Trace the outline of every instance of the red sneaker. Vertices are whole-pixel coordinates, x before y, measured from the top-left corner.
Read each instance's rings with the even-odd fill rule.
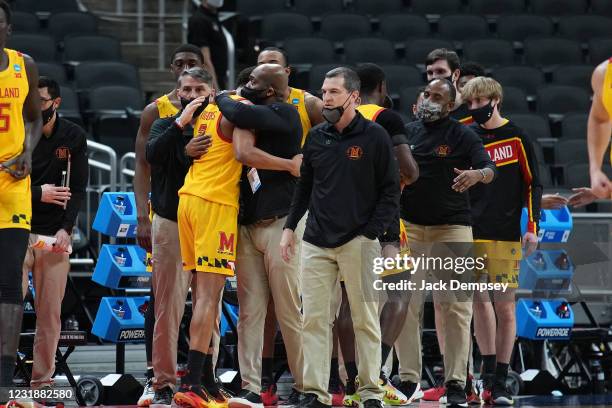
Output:
[[[438,386],[430,388],[427,390],[425,390],[423,395],[422,400],[427,401],[439,401],[441,397],[445,395],[446,391],[446,387],[443,385],[438,385]]]
[[[274,406],[278,404],[279,398],[276,392],[277,390],[276,384],[263,384],[260,395],[264,406]]]
[[[477,385],[473,376],[470,374],[467,379],[466,384],[466,399],[468,404],[479,405],[482,403],[481,397],[479,393]]]
[[[343,385],[340,381],[334,382],[328,386],[328,391],[332,396],[332,407],[342,407],[345,394],[345,390]]]
[[[485,389],[482,393],[482,400],[483,400],[485,404],[490,405],[494,404],[493,403],[492,395],[492,391],[489,389]]]

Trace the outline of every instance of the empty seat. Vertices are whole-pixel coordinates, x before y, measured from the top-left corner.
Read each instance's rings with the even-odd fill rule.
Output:
[[[552,179],[551,171],[550,167],[542,163],[539,163],[539,173],[540,183],[542,184],[543,188],[549,188],[554,186]]]
[[[555,65],[582,64],[582,52],[579,42],[560,38],[551,37],[549,38],[543,38],[529,39],[525,41],[525,59],[527,64],[545,67]]]
[[[284,41],[290,32],[292,37],[309,37],[312,33],[312,25],[309,18],[305,15],[293,13],[275,13],[273,14],[265,15],[262,20],[261,33],[263,39],[274,41]]]
[[[368,36],[371,31],[371,24],[367,17],[357,14],[332,14],[323,17],[321,21],[321,28],[320,33],[321,37],[326,38],[332,41],[342,41],[350,37],[355,37]]]
[[[22,12],[16,11],[12,13],[11,22],[11,27],[13,32],[36,33],[40,28],[40,22],[38,18],[35,14],[28,12]]]
[[[333,44],[329,40],[321,38],[312,38],[300,38],[290,39],[285,42],[284,47],[292,64],[316,64],[333,62],[335,58]]]
[[[391,14],[380,17],[380,28],[381,36],[389,40],[396,42],[402,42],[409,38],[425,37],[430,34],[430,26],[428,21],[423,16],[407,14]]]
[[[612,3],[608,0],[591,0],[591,5],[592,13],[596,15],[602,15],[611,16],[612,18]]]
[[[56,63],[52,63],[38,62],[36,63],[38,70],[39,76],[45,76],[55,80],[61,85],[67,85],[67,78],[65,69],[63,65]]]
[[[395,95],[396,93],[398,96],[401,89],[412,86],[424,85],[423,77],[418,69],[414,66],[400,65],[381,65],[381,67],[385,73],[386,79],[387,89],[389,93]]]
[[[590,108],[590,93],[582,88],[572,86],[558,85],[549,85],[539,89],[537,93],[537,108],[538,112],[548,114],[564,114],[569,112],[582,111],[588,111]]]
[[[563,171],[564,179],[562,185],[563,187],[568,189],[582,187],[586,187],[590,186],[589,165],[588,163],[570,163],[565,167]]]
[[[138,71],[133,65],[121,62],[84,62],[76,67],[74,72],[77,89],[81,90],[100,86],[121,85],[139,88],[140,86]]]
[[[507,66],[505,67],[501,67],[495,70],[492,75],[502,86],[511,86],[521,88],[530,95],[534,95],[539,87],[544,84],[545,80],[543,72],[538,68],[527,66]]]
[[[432,38],[422,38],[420,39],[411,39],[406,42],[406,62],[409,64],[425,64],[426,56],[434,49],[442,48],[453,49],[454,47],[450,41]]]
[[[251,19],[255,19],[263,15],[280,12],[287,10],[287,0],[260,0],[256,1],[250,0],[237,0],[236,5],[236,11],[243,17]]]
[[[583,141],[581,142],[586,143],[588,115],[587,113],[577,112],[579,113],[572,113],[565,115],[562,121],[561,126],[561,136],[563,140],[577,139]]]
[[[15,10],[24,11],[35,13],[37,12],[50,13],[69,11],[78,11],[78,6],[76,0],[55,0],[51,1],[29,0],[18,0],[15,5]]]
[[[592,38],[601,37],[612,37],[612,19],[608,17],[593,15],[574,15],[570,16],[561,17],[559,24],[559,30],[560,34],[568,38],[585,42]]]
[[[80,114],[78,98],[76,92],[70,87],[64,86],[60,86],[60,93],[62,100],[58,112],[59,116],[65,118],[74,122],[81,125],[84,123]]]
[[[597,65],[604,61],[608,59],[612,56],[612,38],[597,38],[589,41],[589,57],[590,61],[593,65]]]
[[[132,86],[122,86],[115,85],[111,86],[101,86],[90,89],[90,111],[93,113],[107,111],[120,111],[125,114],[126,108],[130,108],[134,110],[143,110],[143,98],[140,90]]]
[[[570,139],[568,140],[560,140],[555,144],[554,149],[555,163],[559,165],[566,165],[572,163],[589,163],[587,145],[585,140]]]
[[[553,23],[550,18],[544,16],[540,16],[524,14],[519,14],[515,15],[504,15],[500,16],[497,22],[497,33],[500,38],[512,41],[524,41],[527,37],[545,36],[549,36],[553,34],[554,28]]]
[[[411,9],[413,13],[422,14],[448,14],[457,13],[461,11],[461,0],[412,0],[411,3],[412,6]]]
[[[560,85],[567,85],[580,87],[587,90],[591,90],[591,86],[590,82],[592,73],[594,68],[590,65],[570,65],[566,66],[560,66],[553,71],[553,83]]]
[[[400,92],[400,103],[401,111],[407,114],[411,117],[414,117],[412,109],[413,105],[415,105],[418,97],[419,92],[426,86],[424,85],[420,85],[414,86],[404,88]]]
[[[514,50],[512,45],[508,40],[490,39],[482,39],[480,40],[475,40],[465,44],[463,48],[465,59],[473,61],[476,61],[484,66],[489,67],[512,65],[515,61]]]
[[[48,35],[40,34],[14,34],[8,37],[8,48],[14,49],[30,56],[37,62],[47,62],[54,61],[56,56],[56,45],[54,39]]]
[[[62,41],[66,35],[73,34],[97,34],[97,26],[98,22],[96,17],[92,13],[76,12],[64,12],[51,15],[48,22],[48,29],[51,35],[58,41]]]
[[[525,7],[525,0],[497,0],[493,1],[489,0],[469,0],[471,13],[483,15],[494,15],[518,13],[524,12]]]
[[[526,93],[522,89],[508,86],[503,88],[503,101],[501,107],[502,112],[508,112],[525,113],[529,111]]]
[[[441,17],[438,23],[438,31],[443,38],[456,41],[462,41],[470,39],[482,38],[486,37],[488,32],[487,27],[487,22],[483,17],[475,15],[447,15],[442,17]]]
[[[309,74],[309,84],[308,89],[313,92],[318,94],[322,86],[324,79],[326,73],[335,68],[345,64],[318,64],[311,67]]]
[[[337,13],[343,11],[343,0],[294,0],[294,8],[296,12],[304,14],[310,16],[320,16],[331,13]]]
[[[568,15],[585,13],[587,9],[587,0],[573,0],[569,1],[565,0],[531,0],[532,9],[535,14],[548,15]]]
[[[539,166],[540,163],[541,164],[545,163],[545,158],[542,146],[539,142],[529,135],[527,135],[532,144],[532,147],[534,152],[535,158]]]
[[[387,40],[379,38],[356,38],[345,41],[344,48],[345,56],[348,63],[366,62],[385,63],[393,63],[396,59],[393,44]]]
[[[532,141],[537,142],[538,139],[547,138],[551,137],[550,127],[547,118],[544,117],[538,114],[528,113],[516,113],[505,110],[503,116],[509,119],[519,127],[530,137]]]
[[[86,35],[84,36],[70,36],[65,39],[64,44],[64,52],[63,57],[64,61],[121,61],[121,47],[119,42],[116,38],[108,36],[92,35]]]
[[[403,4],[402,0],[378,0],[374,1],[368,0],[354,0],[353,5],[354,9],[359,13],[371,16],[378,16],[387,13],[401,13],[403,8]]]

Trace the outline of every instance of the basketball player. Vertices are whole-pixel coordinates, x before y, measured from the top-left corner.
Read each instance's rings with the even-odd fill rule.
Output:
[[[574,188],[575,194],[569,198],[570,204],[578,207],[586,205],[598,199],[610,199],[612,192],[612,183],[601,169],[605,152],[609,145],[612,131],[612,57],[597,66],[592,74],[591,85],[594,93],[588,119],[587,137],[588,145],[590,170],[591,188]]]
[[[11,9],[4,0],[0,0],[0,75],[0,250],[3,258],[0,275],[0,387],[11,387],[15,365],[15,359],[20,337],[23,308],[23,299],[21,283],[22,268],[28,243],[31,218],[31,200],[30,177],[32,152],[42,134],[42,123],[40,101],[38,90],[38,72],[33,58],[17,51],[6,48],[7,39],[11,32]]]
[[[166,305],[179,303],[184,306],[183,291],[178,287],[184,284],[180,280],[189,279],[188,275],[183,274],[181,269],[173,271],[170,266],[174,264],[171,259],[164,259],[153,273],[151,297],[145,317],[145,343],[147,363],[146,384],[142,395],[138,401],[138,406],[145,407],[151,405],[155,392],[153,384],[154,372],[163,380],[158,388],[163,388],[170,377],[175,378],[177,339],[173,336],[169,336],[168,325],[174,326],[180,323],[180,316],[167,314],[167,310],[177,310],[172,307],[165,308]],[[176,88],[145,107],[142,113],[135,144],[136,160],[134,183],[138,223],[137,234],[138,244],[149,253],[147,257],[150,262],[152,249],[151,224],[152,214],[149,207],[149,194],[151,190],[150,176],[151,172],[150,166],[145,157],[145,148],[153,122],[160,118],[173,117],[183,108]],[[194,45],[184,44],[174,50],[170,63],[170,70],[177,81],[182,73],[191,67],[203,67],[203,57],[200,49]],[[153,287],[164,285],[163,298],[156,302]],[[179,319],[178,322],[166,320],[155,331],[156,315],[165,318]],[[156,354],[157,364],[154,364],[153,353],[154,347],[165,352]],[[157,333],[157,345],[153,345],[154,333]],[[156,303],[162,308],[158,310],[154,307]],[[148,270],[152,269],[149,263]]]

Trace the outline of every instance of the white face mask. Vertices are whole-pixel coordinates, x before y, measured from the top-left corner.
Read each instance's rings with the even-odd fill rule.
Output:
[[[224,0],[207,0],[207,5],[211,7],[217,8],[221,8],[224,4]]]

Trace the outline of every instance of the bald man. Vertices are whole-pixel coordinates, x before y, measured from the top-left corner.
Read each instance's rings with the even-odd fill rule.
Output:
[[[275,170],[263,170],[254,163],[245,163],[241,186],[241,210],[239,216],[240,229],[238,242],[236,268],[240,308],[238,324],[238,344],[239,362],[242,380],[242,391],[234,398],[230,399],[230,407],[263,407],[261,396],[261,359],[263,347],[263,337],[268,301],[273,298],[276,313],[287,351],[289,366],[295,381],[295,392],[302,392],[302,369],[303,365],[302,336],[303,322],[301,312],[298,257],[287,263],[281,258],[278,248],[299,172],[302,129],[299,113],[292,105],[285,103],[288,78],[282,66],[275,64],[263,64],[254,69],[247,84],[240,90],[242,96],[254,104],[247,105],[234,100],[227,95],[221,94],[215,100],[225,118],[240,128],[255,130],[255,144],[261,151],[287,160],[295,165],[293,172],[289,172],[280,167]],[[245,131],[244,136],[234,137],[235,150],[240,160],[241,155],[249,156],[253,142],[251,134]]]

